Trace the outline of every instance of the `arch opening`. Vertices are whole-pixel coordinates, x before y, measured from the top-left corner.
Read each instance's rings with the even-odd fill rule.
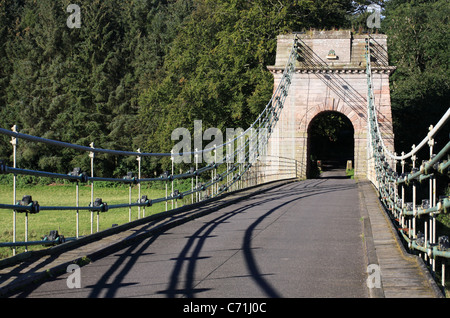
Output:
[[[308,136],[307,159],[308,157],[307,174],[307,178],[313,178],[318,176],[321,170],[323,171],[335,169],[345,169],[348,160],[352,160],[352,165],[354,165],[354,128],[352,122],[342,113],[334,111],[325,111],[316,115],[311,121],[308,127]]]

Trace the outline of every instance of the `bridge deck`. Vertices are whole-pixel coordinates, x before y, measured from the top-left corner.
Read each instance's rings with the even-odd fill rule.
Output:
[[[372,227],[373,244],[381,267],[384,297],[435,297],[432,289],[416,260],[403,256],[397,244],[377,203],[377,199],[369,184],[363,183],[358,187],[355,181],[338,176],[327,179],[309,180],[297,183],[290,183],[274,188],[274,184],[265,187],[268,191],[255,193],[255,189],[246,190],[238,195],[232,195],[211,203],[215,212],[206,214],[207,207],[195,209],[195,213],[205,214],[194,220],[153,235],[148,224],[91,243],[58,256],[49,256],[40,260],[30,261],[0,270],[0,288],[11,291],[25,281],[24,277],[34,280],[44,279],[47,269],[58,268],[64,272],[64,266],[85,255],[91,258],[92,263],[82,268],[82,289],[68,289],[66,284],[67,274],[13,291],[9,296],[16,297],[271,297],[367,297],[373,295],[366,287],[366,268],[368,261],[365,255],[360,217],[368,213]],[[130,245],[117,247],[117,240],[127,240],[138,235],[143,237]],[[248,196],[245,200],[236,201],[240,195]],[[158,226],[169,220],[163,220],[151,225]],[[187,216],[191,212],[181,213],[180,218]],[[360,209],[360,204],[367,206],[367,210]],[[101,251],[109,247],[107,254]]]

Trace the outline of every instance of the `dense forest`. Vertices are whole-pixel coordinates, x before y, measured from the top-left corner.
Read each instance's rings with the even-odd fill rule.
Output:
[[[273,78],[265,66],[274,64],[277,34],[311,29],[351,29],[362,31],[366,27],[367,5],[377,2],[384,7],[381,31],[389,36],[390,63],[398,67],[392,78],[391,89],[397,147],[405,150],[424,136],[430,123],[435,123],[450,106],[450,59],[449,6],[447,0],[395,0],[385,1],[317,0],[127,0],[0,0],[0,127],[9,129],[16,124],[20,132],[87,146],[93,142],[96,147],[134,151],[139,148],[146,152],[169,152],[173,145],[169,142],[171,131],[177,127],[193,128],[193,119],[202,120],[204,127],[247,127],[266,104],[272,94]],[[89,156],[75,151],[21,141],[18,151],[18,166],[64,173],[76,166],[89,167]],[[135,164],[135,158],[118,158],[99,154],[96,158],[96,175],[122,176]],[[81,9],[81,28],[69,28],[67,6],[75,2]],[[0,140],[1,157],[11,163],[10,138],[3,136]],[[144,170],[148,173],[161,168],[158,164],[165,161],[147,160]]]

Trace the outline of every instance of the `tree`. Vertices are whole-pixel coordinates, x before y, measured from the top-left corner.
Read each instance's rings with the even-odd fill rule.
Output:
[[[325,28],[347,24],[346,15],[352,7],[352,1],[272,1],[268,0],[248,1],[239,0],[223,1],[197,0],[194,10],[175,39],[165,59],[162,79],[153,83],[153,89],[147,91],[140,96],[140,116],[148,119],[143,129],[148,135],[147,149],[156,152],[169,152],[172,146],[169,139],[173,130],[178,127],[184,127],[192,130],[194,119],[202,120],[205,127],[216,127],[220,129],[227,127],[240,127],[247,128],[269,101],[273,91],[273,77],[265,67],[274,63],[277,35],[295,30],[300,30],[318,26]]]
[[[383,30],[388,36],[388,44],[391,64],[396,65],[397,69],[391,77],[391,97],[397,152],[404,151],[408,153],[412,144],[417,144],[427,135],[429,126],[436,123],[450,106],[450,70],[449,66],[450,54],[450,43],[449,24],[450,8],[446,0],[420,1],[392,0],[386,6],[386,17],[382,24]],[[448,136],[444,136],[440,144],[446,143]],[[414,128],[414,134],[410,133]]]
[[[14,1],[0,0],[0,7],[0,115],[1,126],[8,129],[13,125],[17,125],[20,132],[87,146],[92,142],[98,147],[128,150],[136,150],[142,143],[142,133],[139,128],[138,97],[142,91],[151,87],[150,81],[157,78],[165,56],[169,50],[170,44],[177,33],[177,27],[191,11],[192,0],[165,1],[146,0],[119,1],[81,0],[77,2],[81,9],[81,28],[69,28],[66,23],[69,13],[65,10],[71,2],[67,0],[32,0]],[[23,147],[19,147],[19,165],[31,168],[65,173],[73,166],[89,167],[89,160],[85,153],[25,142]],[[119,175],[126,173],[133,159],[99,155],[96,159],[96,174]],[[5,158],[11,154],[10,138],[3,137],[1,146]]]
[[[0,116],[0,123],[1,127],[10,128],[10,118],[13,117],[13,108],[8,103],[8,89],[13,71],[13,67],[8,58],[8,49],[15,37],[14,29],[16,26],[16,19],[21,14],[22,4],[18,1],[14,1],[0,0]],[[11,151],[10,138],[1,135],[0,140],[0,150],[2,154],[7,154]],[[5,155],[2,159],[7,159]]]

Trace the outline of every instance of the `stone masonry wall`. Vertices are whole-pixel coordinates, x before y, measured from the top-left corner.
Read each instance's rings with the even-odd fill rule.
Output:
[[[297,35],[300,42],[300,53],[301,57],[296,63],[295,71],[285,105],[276,128],[269,141],[268,153],[274,156],[281,156],[298,160],[300,170],[297,177],[305,178],[307,165],[308,128],[313,118],[322,112],[329,111],[337,111],[348,117],[354,128],[354,161],[355,176],[372,178],[371,158],[368,152],[367,127],[367,88],[366,65],[364,53],[366,35],[356,35],[348,31],[320,31]],[[390,99],[389,77],[394,68],[387,64],[386,35],[372,35],[372,56],[373,84],[379,123],[385,142],[392,151],[394,150]],[[279,83],[294,40],[294,34],[278,36],[276,64],[268,69],[273,73],[275,86]]]

